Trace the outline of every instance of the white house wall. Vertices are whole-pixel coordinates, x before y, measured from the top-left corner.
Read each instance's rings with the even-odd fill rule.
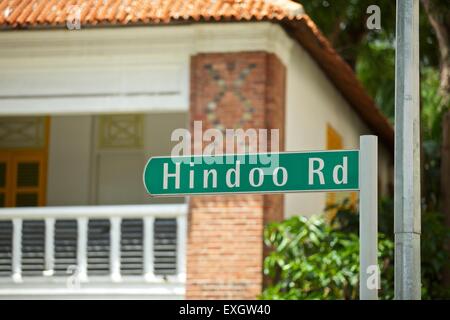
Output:
[[[372,133],[370,131],[327,78],[316,63],[302,47],[295,43],[292,49],[288,67],[287,86],[286,119],[286,151],[311,150],[319,150],[326,149],[327,139],[327,124],[331,125],[342,137],[345,149],[359,149],[359,135]],[[326,193],[306,193],[301,194],[285,194],[285,216],[320,214],[324,210],[326,199]],[[386,149],[380,143],[380,172],[385,182],[388,178],[387,174],[388,162]]]
[[[289,51],[285,48],[291,42],[279,26],[271,23],[251,23],[229,24],[214,23],[164,27],[89,28],[71,31],[62,29],[56,30],[10,31],[0,33],[0,69],[2,73],[0,80],[0,115],[77,114],[132,112],[152,112],[187,111],[189,107],[189,79],[190,57],[198,52],[213,52],[262,51],[275,52],[283,61],[287,61]]]
[[[134,178],[131,180],[128,178],[130,188],[120,188],[121,192],[125,192],[127,199],[136,199],[133,203],[150,204],[157,204],[180,203],[185,202],[184,197],[168,198],[150,198],[143,187],[142,179],[143,169],[149,158],[155,156],[169,156],[173,146],[177,143],[171,141],[171,135],[174,130],[180,128],[188,128],[188,112],[174,112],[172,113],[149,113],[144,115],[144,138],[142,152],[140,157],[141,161],[138,165],[129,168],[127,175]],[[102,203],[107,204],[112,204],[115,202],[111,199]],[[102,204],[101,198],[98,198],[98,203]]]
[[[91,174],[90,169],[90,162],[92,135],[92,116],[58,116],[51,118],[48,161],[47,196],[47,205],[55,206],[62,205],[84,205],[89,204],[90,178]]]
[[[49,146],[47,197],[47,206],[87,205],[92,204],[106,205],[123,204],[170,203],[179,203],[184,202],[184,198],[150,198],[146,193],[142,183],[142,171],[148,158],[152,156],[170,155],[173,144],[170,139],[172,131],[177,128],[187,128],[187,113],[151,113],[143,115],[144,136],[143,145],[139,150],[110,150],[102,152],[96,148],[95,121],[95,116],[83,115],[55,116],[51,118]]]

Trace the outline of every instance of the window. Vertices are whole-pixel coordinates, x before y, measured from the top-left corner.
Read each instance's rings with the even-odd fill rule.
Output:
[[[18,207],[41,206],[45,205],[45,154],[40,151],[0,151],[0,207]]]
[[[43,206],[45,203],[44,182],[45,178],[44,173],[44,157],[42,152],[26,152],[18,151],[4,152],[3,150],[0,160],[1,179],[0,196],[0,207],[12,207]]]
[[[24,117],[20,118],[12,118],[7,121],[3,118],[0,119],[0,207],[17,207],[44,206],[45,204],[47,149],[48,118],[35,118]]]

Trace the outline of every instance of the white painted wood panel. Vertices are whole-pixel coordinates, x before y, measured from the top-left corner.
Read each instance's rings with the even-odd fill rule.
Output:
[[[13,31],[0,33],[0,69],[2,73],[0,80],[0,115],[49,114],[82,114],[132,112],[187,111],[189,106],[189,79],[190,57],[199,52],[225,52],[258,51],[275,52],[285,63],[288,61],[292,42],[279,26],[268,22],[231,24],[219,23],[162,27],[95,28],[72,31],[63,30]]]

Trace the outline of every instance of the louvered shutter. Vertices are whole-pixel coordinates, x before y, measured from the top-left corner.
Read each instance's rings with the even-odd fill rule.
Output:
[[[10,276],[12,273],[12,246],[13,228],[12,221],[0,221],[0,276]]]
[[[143,275],[143,219],[123,219],[121,225],[121,275]]]
[[[44,205],[45,200],[43,194],[45,187],[43,180],[43,156],[39,153],[34,154],[32,153],[18,153],[13,155],[14,168],[13,172],[15,187],[14,193],[13,206],[20,207],[30,207]]]
[[[77,221],[74,219],[63,219],[55,221],[54,236],[54,274],[57,276],[62,276],[67,275],[70,266],[77,266],[77,242],[78,234]]]
[[[24,220],[22,227],[22,276],[42,276],[45,266],[45,220]]]
[[[154,228],[154,271],[155,275],[172,275],[176,274],[177,268],[176,269],[177,246],[177,226],[176,219],[155,219]]]
[[[108,275],[110,272],[110,221],[107,219],[93,219],[88,221],[88,242],[87,253],[88,257],[87,261],[88,265],[88,275]]]

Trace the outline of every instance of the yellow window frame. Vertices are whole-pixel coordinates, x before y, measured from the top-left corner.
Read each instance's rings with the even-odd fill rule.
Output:
[[[32,193],[37,194],[37,206],[45,206],[46,202],[47,173],[48,151],[49,129],[50,124],[50,120],[47,116],[45,123],[45,143],[43,147],[39,148],[16,148],[0,149],[0,162],[6,164],[5,173],[5,185],[0,187],[0,193],[4,195],[4,207],[16,207],[17,203],[17,194]],[[18,168],[20,163],[38,163],[38,184],[35,186],[27,186],[22,187],[18,186]]]

